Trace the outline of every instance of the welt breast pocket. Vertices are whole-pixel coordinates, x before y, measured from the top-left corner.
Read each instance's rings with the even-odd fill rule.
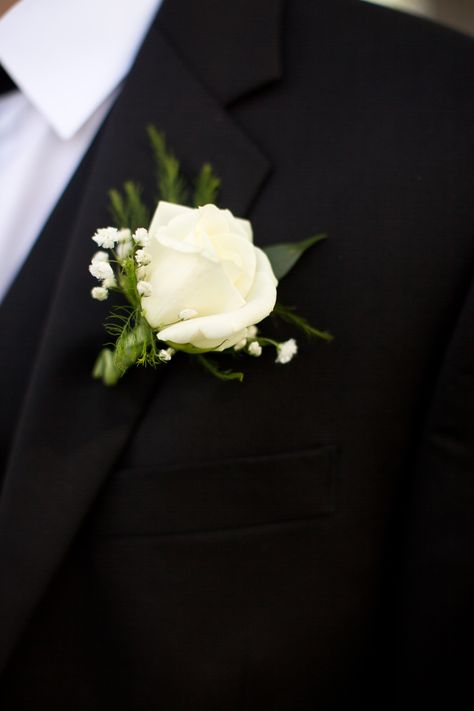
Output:
[[[333,514],[336,507],[336,470],[337,446],[328,445],[314,449],[273,455],[236,458],[222,461],[196,464],[185,467],[127,468],[114,472],[98,501],[93,517],[94,534],[104,536],[154,536],[229,529],[296,522]]]

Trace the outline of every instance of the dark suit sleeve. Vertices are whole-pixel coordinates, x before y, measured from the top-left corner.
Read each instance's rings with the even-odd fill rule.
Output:
[[[474,624],[474,294],[474,283],[468,293],[441,370],[424,433],[414,480],[414,491],[407,519],[407,533],[404,559],[399,580],[402,604],[399,622],[398,677],[402,686],[397,708],[410,708],[422,702],[448,703],[447,708],[474,708],[474,695],[472,683]]]

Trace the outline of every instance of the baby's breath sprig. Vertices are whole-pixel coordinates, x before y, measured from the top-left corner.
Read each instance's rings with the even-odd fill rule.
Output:
[[[140,270],[146,261],[144,249],[148,238],[147,230],[139,227],[133,234],[129,228],[106,228],[97,231],[93,238],[102,250],[94,255],[89,270],[91,274],[102,282],[101,286],[92,288],[92,297],[101,300],[106,300],[110,289],[121,293],[127,303],[123,304],[114,304],[105,323],[105,331],[116,340],[101,351],[94,367],[93,376],[102,379],[106,385],[114,385],[133,364],[156,366],[166,360],[160,354],[160,348],[153,331],[142,314],[141,297],[144,286],[152,288],[146,280],[146,274],[141,274],[144,278],[140,280]],[[104,249],[111,251],[111,257]]]
[[[298,352],[298,346],[296,340],[292,338],[282,343],[270,338],[258,336],[258,330],[254,325],[249,332],[248,337],[239,342],[234,348],[237,353],[244,352],[252,356],[257,357],[261,356],[265,347],[274,347],[276,354],[275,363],[282,364],[288,364]]]

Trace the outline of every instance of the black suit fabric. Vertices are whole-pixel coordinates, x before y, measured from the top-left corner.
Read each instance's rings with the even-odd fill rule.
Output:
[[[1,330],[3,487],[0,504],[0,695],[2,709],[220,711],[460,708],[470,690],[473,590],[474,354],[473,331],[473,41],[427,22],[350,0],[241,0],[236,2],[165,0],[118,98],[96,140],[0,310]],[[91,300],[89,267],[94,229],[109,223],[106,191],[128,179],[139,180],[150,203],[156,195],[146,129],[150,122],[162,129],[190,177],[208,160],[223,180],[219,204],[251,219],[257,245],[297,240],[325,230],[330,238],[311,252],[279,286],[279,299],[336,335],[332,344],[301,341],[297,359],[281,367],[264,357],[246,362],[244,384],[215,381],[190,360],[179,357],[157,371],[134,369],[114,388],[106,388],[89,376],[97,352],[104,340],[103,322],[108,306]],[[18,338],[35,321],[22,358],[4,334]],[[280,340],[296,334],[272,322],[269,327]]]

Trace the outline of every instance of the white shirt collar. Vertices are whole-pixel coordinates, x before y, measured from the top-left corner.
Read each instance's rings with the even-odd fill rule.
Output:
[[[62,139],[69,139],[77,132],[121,82],[131,67],[137,52],[162,0],[66,0],[22,0],[0,19],[0,61],[21,90]]]

